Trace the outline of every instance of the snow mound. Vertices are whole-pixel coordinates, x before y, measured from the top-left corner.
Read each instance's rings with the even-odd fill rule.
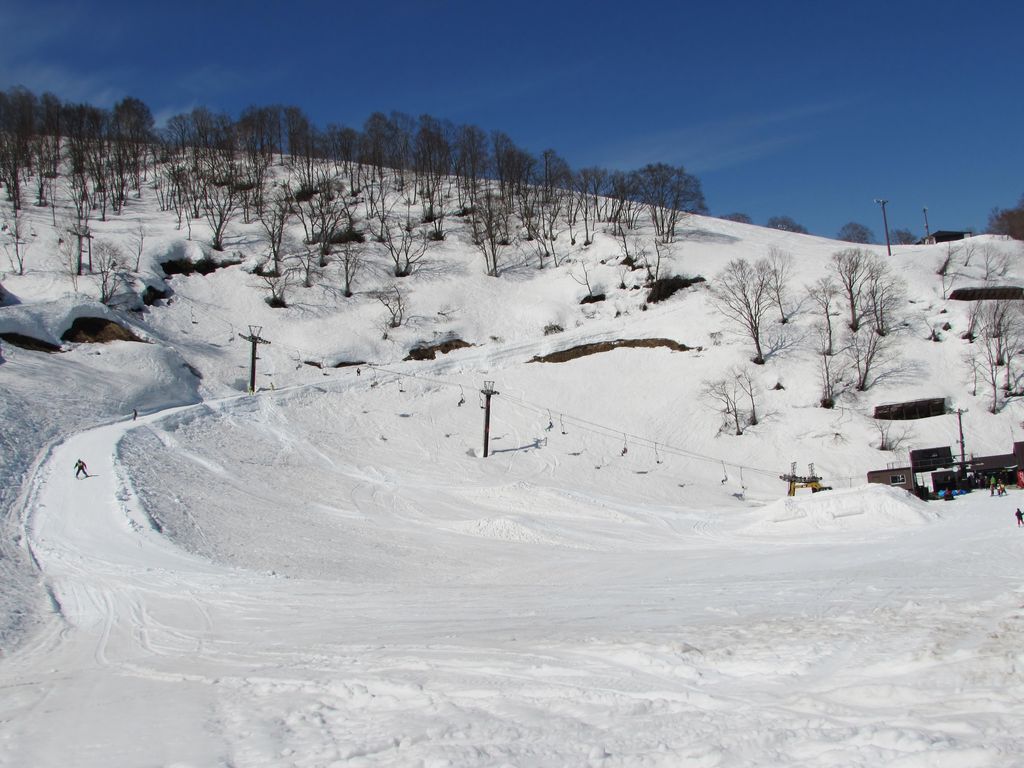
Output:
[[[786,497],[763,507],[756,512],[757,521],[747,528],[748,532],[786,534],[803,531],[819,531],[823,529],[844,530],[861,530],[925,524],[939,517],[938,513],[925,502],[902,489],[875,484],[871,484],[850,489],[826,491],[798,497]]]
[[[452,527],[459,533],[512,542],[541,543],[554,543],[545,537],[517,521],[506,517],[476,519],[457,523]]]

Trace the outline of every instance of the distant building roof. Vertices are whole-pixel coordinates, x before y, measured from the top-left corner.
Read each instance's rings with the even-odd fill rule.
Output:
[[[910,460],[914,473],[923,473],[942,468],[947,468],[955,466],[952,454],[951,448],[947,446],[910,450]]]
[[[916,244],[932,244],[966,239],[974,234],[970,231],[937,230],[931,233],[917,242]]]
[[[873,415],[875,419],[896,420],[908,420],[925,418],[947,414],[946,398],[929,398],[899,403],[885,404],[875,406]]]
[[[1024,299],[1024,288],[1013,286],[988,286],[984,287],[971,287],[959,288],[952,291],[949,296],[950,300],[969,301],[994,300],[1019,300]]]
[[[969,462],[971,469],[975,471],[988,471],[1000,469],[1016,468],[1018,464],[1017,455],[1011,454],[972,457]]]

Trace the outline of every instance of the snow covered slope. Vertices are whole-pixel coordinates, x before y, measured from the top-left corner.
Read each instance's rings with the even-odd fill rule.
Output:
[[[41,766],[620,765],[876,765],[1013,766],[1024,760],[1015,730],[1022,708],[1020,559],[1024,540],[1011,515],[1024,499],[977,495],[929,505],[889,488],[864,487],[865,471],[904,460],[907,448],[954,444],[957,424],[949,415],[913,422],[899,454],[880,451],[870,410],[878,403],[941,396],[963,409],[968,448],[978,454],[1007,452],[1021,434],[1019,406],[1013,399],[993,415],[964,362],[967,307],[941,298],[949,289],[935,272],[945,246],[896,248],[891,263],[907,282],[906,325],[889,375],[865,393],[846,392],[835,410],[822,409],[807,308],[782,327],[787,339],[756,373],[761,421],[736,437],[702,394],[703,384],[750,358],[749,344],[710,305],[706,283],[647,306],[640,273],[621,269],[614,240],[604,233],[561,266],[540,270],[514,247],[499,278],[491,278],[458,222],[413,275],[396,281],[372,246],[354,297],[340,297],[332,270],[311,288],[294,287],[287,308],[272,309],[253,267],[262,254],[255,224],[232,227],[227,247],[242,263],[202,275],[163,277],[159,262],[206,251],[198,223],[191,242],[145,197],[95,233],[123,246],[140,220],[149,233],[136,285],[170,286],[174,295],[140,312],[99,307],[95,284],[83,276],[76,292],[60,265],[47,211],[27,211],[36,235],[24,276],[5,274],[0,329],[64,346],[55,354],[2,345],[3,638],[0,764]],[[824,274],[839,243],[693,216],[665,271],[713,280],[730,260],[785,249],[797,265],[796,289]],[[1024,279],[1019,243],[975,237],[975,260],[958,266],[954,286],[983,284],[983,250],[1005,260],[1004,284]],[[95,344],[60,340],[77,317],[115,318],[144,341]],[[787,500],[778,474],[811,462],[835,491]],[[664,338],[693,348],[620,347],[559,363],[530,361],[577,345]],[[409,307],[402,327],[384,329],[385,308],[371,293],[399,283]],[[411,349],[456,338],[469,345],[425,361],[405,361]],[[248,395],[250,324],[271,344],[259,346],[258,394]],[[484,381],[494,381],[489,458],[482,455]],[[583,265],[605,302],[581,305]],[[92,477],[74,478],[75,459],[86,459]]]

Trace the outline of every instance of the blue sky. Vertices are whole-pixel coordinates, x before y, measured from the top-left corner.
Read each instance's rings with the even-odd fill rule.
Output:
[[[862,222],[883,237],[878,197],[888,198],[889,225],[922,233],[925,205],[932,229],[982,229],[993,206],[1012,207],[1024,192],[1024,4],[1016,1],[767,2],[516,2],[436,0],[347,3],[332,1],[65,3],[0,0],[0,88],[21,84],[39,93],[48,89],[63,99],[109,106],[128,94],[146,101],[158,119],[202,105],[235,115],[246,106],[279,103],[300,105],[318,125],[334,122],[360,127],[371,111],[422,113],[503,131],[532,152],[553,147],[576,168],[591,165],[626,169],[657,161],[682,164],[701,178],[711,213],[745,212],[760,224],[773,215],[789,215],[815,233],[832,237],[849,220]]]

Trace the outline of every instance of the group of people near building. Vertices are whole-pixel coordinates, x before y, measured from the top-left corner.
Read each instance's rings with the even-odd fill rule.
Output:
[[[1005,483],[993,476],[990,479],[990,496],[1003,496],[1007,494]]]

